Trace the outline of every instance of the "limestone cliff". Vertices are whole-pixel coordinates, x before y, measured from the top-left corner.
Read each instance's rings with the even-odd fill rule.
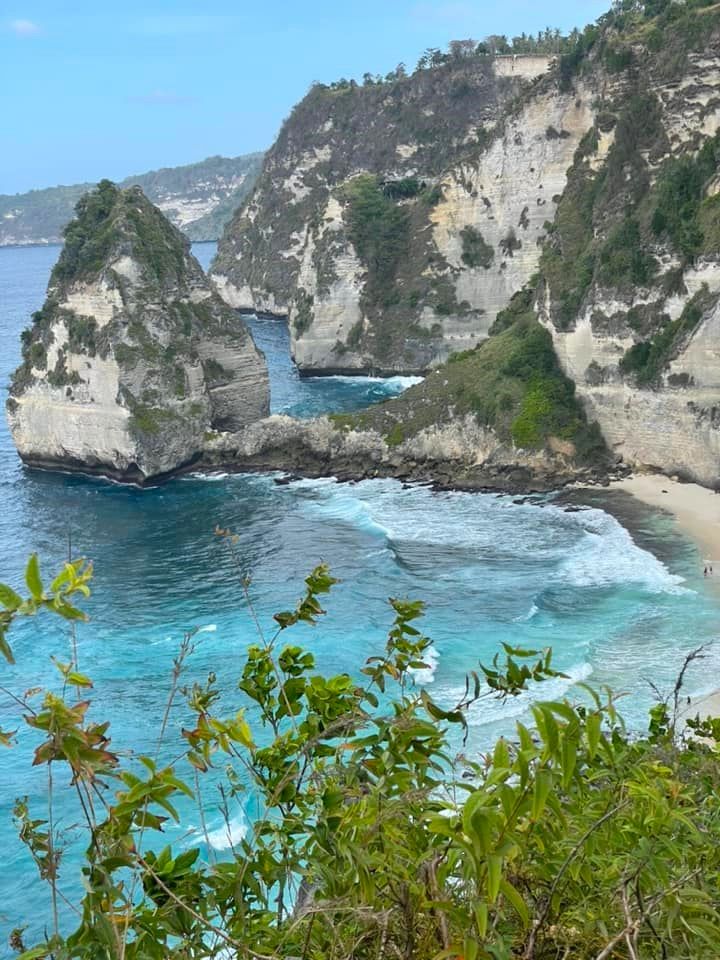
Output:
[[[596,421],[615,455],[631,465],[678,473],[709,485],[720,486],[720,6],[709,0],[622,0],[554,60],[471,56],[375,87],[316,88],[294,112],[268,156],[254,195],[228,226],[215,267],[218,286],[231,304],[289,314],[294,355],[302,371],[319,372],[339,370],[422,371],[502,330],[511,296],[521,289],[527,309],[548,329],[564,372],[574,381],[587,422]]]
[[[537,315],[551,332],[563,368],[574,381],[589,418],[597,421],[610,447],[631,466],[658,469],[716,487],[720,482],[720,137],[720,6],[655,4],[660,16],[640,10],[631,16],[608,18],[604,33],[582,61],[581,72],[608,77],[598,99],[596,121],[576,155],[552,230],[541,259],[539,281],[533,285]]]
[[[29,465],[77,469],[139,484],[169,473],[199,457],[207,434],[214,430],[236,430],[268,414],[269,394],[266,365],[241,320],[214,293],[182,234],[147,200],[138,186],[122,191],[106,180],[78,203],[77,217],[66,230],[64,248],[50,278],[46,302],[23,335],[23,364],[15,373],[7,405],[9,425],[20,456]]]
[[[547,57],[508,57],[470,56],[379,85],[316,87],[295,109],[268,156],[255,191],[225,231],[213,269],[219,291],[232,306],[289,315],[293,354],[301,371],[425,371],[454,350],[472,346],[486,336],[497,312],[537,268],[544,222],[551,220],[575,149],[593,119],[591,90],[559,92],[556,80],[542,80],[552,61]]]

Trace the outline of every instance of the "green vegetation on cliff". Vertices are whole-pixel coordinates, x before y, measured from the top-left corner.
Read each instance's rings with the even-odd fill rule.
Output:
[[[662,318],[661,323],[651,339],[639,341],[627,350],[620,361],[620,369],[622,373],[632,376],[639,386],[658,386],[670,360],[677,354],[696,328],[707,311],[717,303],[719,293],[711,293],[705,284],[687,303],[681,314],[674,322],[666,315]]]
[[[392,190],[383,189],[376,176],[364,174],[350,181],[343,191],[347,204],[346,220],[350,239],[368,272],[368,279],[363,295],[373,305],[385,305],[396,296],[392,288],[400,258],[407,253],[409,237],[409,214],[406,208],[398,203],[399,197],[417,195],[418,189],[411,193],[396,186]]]
[[[137,449],[155,458],[148,470],[153,470],[168,450],[180,449],[179,462],[198,455],[206,428],[232,429],[267,414],[268,400],[265,368],[244,325],[208,284],[202,269],[190,252],[190,242],[135,186],[124,190],[106,180],[78,201],[75,218],[66,229],[66,242],[51,275],[46,302],[33,317],[33,326],[22,334],[23,362],[15,373],[11,389],[15,404],[11,412],[20,417],[23,394],[41,383],[66,391],[50,396],[50,403],[94,404],[107,376],[117,375],[114,399],[119,408],[129,411],[128,432]],[[77,296],[91,315],[98,302],[97,316],[85,315],[70,305]],[[70,424],[67,432],[81,449],[82,439]],[[96,356],[110,363],[109,375],[101,363],[91,363]],[[251,397],[245,387],[252,380],[258,392]],[[246,362],[241,375],[236,359],[243,354]],[[72,390],[83,382],[87,386],[81,391]]]
[[[236,694],[225,704],[228,687],[214,675],[184,683],[193,668],[193,632],[187,634],[173,663],[164,717],[158,716],[155,755],[136,754],[136,745],[116,743],[97,703],[103,699],[74,657],[57,663],[57,685],[16,693],[0,743],[18,750],[18,762],[47,767],[47,797],[19,798],[13,810],[20,837],[53,899],[40,943],[25,943],[25,930],[15,928],[9,937],[21,960],[55,957],[70,960],[196,960],[229,956],[254,960],[349,960],[461,958],[465,960],[621,960],[715,960],[720,952],[720,796],[720,720],[692,720],[685,729],[679,712],[685,667],[702,652],[687,656],[674,689],[651,710],[646,732],[625,729],[612,691],[577,685],[565,699],[533,699],[514,728],[481,749],[469,735],[468,718],[558,677],[549,652],[504,647],[489,665],[468,664],[467,688],[455,702],[439,705],[414,676],[431,655],[431,641],[418,629],[423,603],[391,598],[388,643],[350,674],[326,675],[311,652],[288,638],[300,625],[319,625],[323,599],[337,581],[320,565],[308,576],[304,593],[294,609],[283,611],[240,656]],[[11,633],[19,617],[50,614],[75,623],[88,619],[77,602],[89,594],[93,568],[82,560],[68,563],[50,585],[43,582],[36,555],[31,556],[22,593],[0,583],[0,652],[12,663]],[[211,769],[226,798],[251,790],[257,813],[246,834],[221,855],[214,855],[204,826]],[[85,850],[82,891],[68,901],[61,835],[52,816],[61,790],[77,812],[74,835]],[[189,822],[203,824],[204,848],[171,841],[163,827],[171,819],[184,839]],[[231,532],[218,530],[240,565]],[[179,737],[170,742],[177,713],[185,719]],[[247,578],[241,578],[244,601],[251,604]]]
[[[523,291],[500,316],[494,334],[474,349],[451,355],[448,362],[435,370],[421,383],[408,389],[401,396],[358,413],[333,416],[334,423],[341,429],[376,429],[390,445],[396,445],[425,429],[443,425],[470,414],[482,425],[491,428],[501,440],[526,449],[540,448],[554,439],[571,443],[578,462],[594,461],[605,456],[606,450],[596,425],[588,423],[582,407],[575,396],[575,384],[561,371],[549,332],[536,321],[528,295]]]
[[[675,250],[690,261],[700,253],[720,253],[720,212],[715,196],[705,198],[708,187],[717,175],[720,162],[720,132],[713,137],[707,139],[697,153],[672,159],[665,164],[653,193],[654,208],[651,220],[651,228],[655,236],[667,239]]]
[[[65,228],[65,244],[52,274],[51,283],[93,278],[105,267],[112,251],[122,245],[124,238],[132,243],[132,255],[140,265],[150,271],[155,280],[162,283],[176,279],[182,272],[187,251],[171,224],[159,212],[154,210],[139,189],[121,190],[108,180],[102,180],[95,189],[81,198],[76,209],[76,218]]]
[[[656,255],[660,243],[685,264],[701,254],[720,253],[720,208],[712,195],[720,151],[718,134],[699,143],[691,140],[676,156],[666,157],[670,147],[655,89],[687,68],[687,57],[693,50],[702,48],[720,27],[720,5],[705,2],[671,3],[622,0],[602,19],[582,57],[582,69],[588,73],[611,61],[614,70],[624,73],[622,93],[616,100],[603,102],[594,126],[579,147],[541,262],[543,276],[549,283],[556,321],[563,327],[573,323],[593,282],[626,293],[636,287],[647,287],[655,278],[659,268]],[[598,165],[593,156],[603,135],[612,138],[606,162]],[[619,51],[633,49],[632,55],[620,57]]]

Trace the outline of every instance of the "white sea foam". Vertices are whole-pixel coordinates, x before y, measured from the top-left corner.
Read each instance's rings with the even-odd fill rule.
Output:
[[[425,377],[417,376],[393,376],[389,377],[340,375],[333,375],[328,377],[316,377],[306,378],[309,380],[314,380],[333,381],[361,385],[365,383],[370,384],[378,383],[394,389],[400,388],[404,389],[422,382]]]
[[[562,699],[574,685],[585,681],[594,673],[590,663],[583,661],[563,670],[567,677],[558,677],[547,681],[531,684],[528,689],[516,697],[504,700],[488,698],[470,707],[468,718],[468,724],[473,727],[480,727],[493,723],[519,717],[526,714],[532,704],[541,701]],[[458,687],[454,692],[456,701],[461,697],[464,690]],[[447,698],[443,695],[443,702],[448,703]]]
[[[439,663],[440,657],[438,652],[434,646],[430,646],[423,655],[423,662],[428,666],[420,668],[410,668],[408,672],[414,679],[416,683],[422,686],[434,683],[436,673]]]
[[[197,629],[196,633],[212,633],[216,632],[217,628],[217,624],[209,624],[204,626]]]
[[[670,573],[666,566],[650,552],[639,547],[633,540],[629,532],[613,517],[600,510],[594,509],[571,515],[578,518],[584,529],[584,535],[563,561],[553,579],[578,587],[595,586],[607,586],[619,583],[636,583],[651,592],[686,593],[688,589],[681,586],[685,578]]]
[[[539,611],[538,606],[533,602],[529,610],[524,614],[518,616],[514,618],[514,622],[526,622],[532,619]]]
[[[579,587],[605,586],[634,583],[651,592],[685,593],[684,578],[671,573],[662,561],[635,543],[630,533],[612,516],[599,509],[591,508],[571,513],[550,504],[542,506],[533,504],[515,505],[507,498],[494,498],[460,492],[439,494],[417,489],[403,490],[395,481],[362,482],[343,494],[343,508],[350,522],[356,516],[360,525],[381,530],[396,541],[421,541],[435,546],[443,545],[475,551],[478,556],[516,553],[555,563],[549,581]],[[531,619],[538,611],[534,605],[524,619]]]
[[[326,480],[324,484],[318,484],[314,481],[300,481],[297,486],[304,484],[324,494],[321,498],[313,499],[306,501],[307,508],[312,512],[321,514],[323,518],[337,520],[387,539],[392,539],[394,535],[393,530],[374,516],[371,505],[364,499],[359,498],[353,488]]]
[[[216,850],[223,850],[228,849],[240,843],[247,833],[248,827],[248,823],[245,814],[239,813],[228,822],[223,822],[217,827],[208,831],[207,838],[212,848]],[[198,842],[202,842],[205,837],[200,837]]]
[[[192,480],[201,480],[209,482],[216,482],[224,480],[228,478],[230,474],[226,472],[216,472],[212,473],[196,472],[191,472],[181,479]]]

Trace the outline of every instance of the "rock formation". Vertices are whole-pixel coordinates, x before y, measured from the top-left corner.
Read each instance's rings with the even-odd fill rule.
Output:
[[[554,61],[469,55],[375,87],[316,87],[291,115],[269,155],[254,194],[227,227],[214,268],[222,296],[235,305],[289,314],[294,356],[305,372],[365,370],[421,372],[488,337],[517,290],[551,335],[563,370],[574,381],[588,421],[596,421],[613,453],[631,465],[681,474],[710,486],[720,483],[720,6],[701,0],[687,4],[657,1],[617,4]]]
[[[643,18],[639,43],[627,25],[608,31],[604,47],[590,52],[586,69],[607,78],[597,102],[596,121],[576,154],[553,228],[540,262],[539,281],[533,285],[536,313],[552,334],[561,365],[574,382],[589,417],[597,421],[610,448],[630,466],[655,469],[717,487],[720,483],[720,208],[718,195],[720,164],[720,8],[667,8],[662,16]]]
[[[463,57],[378,86],[315,87],[295,109],[268,155],[255,191],[224,232],[213,269],[219,291],[232,306],[289,315],[293,355],[302,373],[377,372],[423,372],[453,351],[470,347],[486,336],[496,313],[537,268],[544,223],[551,219],[577,144],[592,122],[590,91],[558,93],[557,84],[542,80],[552,61],[547,57],[511,58]],[[506,113],[512,100],[530,88],[538,94],[512,116]]]
[[[266,365],[241,319],[214,293],[182,234],[148,201],[137,186],[122,191],[106,180],[78,203],[77,217],[66,230],[64,247],[51,276],[45,303],[23,335],[23,363],[14,376],[7,405],[9,427],[21,458],[32,466],[80,470],[140,484],[169,474],[200,457],[207,435],[218,430],[237,430],[269,413],[269,391]]]

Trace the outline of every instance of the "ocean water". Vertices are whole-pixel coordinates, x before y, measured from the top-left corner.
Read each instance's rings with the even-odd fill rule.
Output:
[[[491,659],[501,640],[527,647],[553,646],[557,666],[568,674],[509,704],[487,703],[471,711],[469,750],[478,750],[526,710],[531,699],[570,694],[577,680],[609,685],[625,694],[621,708],[630,724],[640,727],[653,697],[648,681],[668,688],[688,649],[708,642],[708,659],[691,674],[688,693],[716,687],[718,602],[702,575],[697,550],[675,531],[669,518],[647,511],[629,499],[597,492],[583,497],[579,511],[550,496],[516,504],[511,497],[433,491],[385,480],[346,484],[324,479],[278,485],[272,475],[191,476],[142,492],[97,480],[27,471],[18,462],[3,419],[0,428],[0,580],[18,583],[27,553],[37,549],[48,572],[65,557],[69,535],[75,552],[93,558],[97,570],[89,623],[78,630],[79,666],[95,680],[94,715],[111,717],[114,748],[153,752],[174,658],[184,631],[198,629],[185,681],[200,680],[215,670],[230,710],[242,704],[236,686],[244,649],[257,638],[231,558],[212,532],[217,524],[236,530],[242,568],[252,576],[251,599],[261,623],[295,603],[308,570],[323,559],[341,581],[326,600],[327,618],[316,628],[299,627],[293,639],[313,649],[323,670],[356,671],[364,658],[381,650],[390,620],[388,596],[420,597],[428,604],[424,627],[436,644],[428,668],[416,678],[447,706],[463,691],[465,672]],[[12,926],[29,924],[28,938],[39,934],[49,919],[48,896],[15,833],[11,812],[15,796],[29,795],[32,810],[41,818],[46,808],[45,774],[28,766],[28,753],[35,741],[10,698],[0,695],[0,728],[20,728],[18,747],[0,752],[0,838],[5,869],[0,872],[0,957]],[[304,416],[328,410],[353,409],[402,389],[407,382],[338,378],[300,381],[289,360],[286,329],[281,322],[257,320],[252,328],[270,363],[273,408]],[[18,334],[41,301],[57,248],[0,249],[0,403],[19,355]],[[50,654],[68,657],[67,629],[44,618],[22,624],[15,637],[16,666],[1,665],[1,686],[16,692],[54,681]],[[78,888],[77,812],[61,782],[55,817],[70,844],[63,867],[62,887],[71,893]],[[231,844],[211,779],[204,789],[211,845],[220,852]],[[189,808],[182,833],[171,826],[167,839],[178,845],[201,843],[197,815]],[[166,755],[178,753],[184,709],[179,703],[172,713]],[[231,810],[231,833],[237,838],[253,814],[252,800]],[[198,255],[207,264],[212,245],[198,245]]]

